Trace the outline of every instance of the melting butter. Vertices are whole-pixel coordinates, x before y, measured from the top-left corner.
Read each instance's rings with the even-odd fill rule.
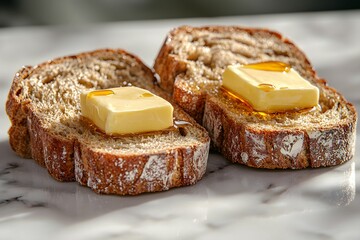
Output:
[[[80,99],[82,115],[93,122],[97,127],[107,134],[130,134],[157,131],[165,129],[173,126],[173,107],[168,101],[146,90],[136,87],[122,87],[118,88],[114,88],[81,93]]]
[[[256,111],[272,113],[273,112],[281,112],[311,108],[318,105],[319,97],[319,89],[300,76],[301,75],[289,65],[281,62],[261,62],[263,63],[244,65],[233,65],[227,67],[223,74],[223,87],[235,95],[247,102]]]

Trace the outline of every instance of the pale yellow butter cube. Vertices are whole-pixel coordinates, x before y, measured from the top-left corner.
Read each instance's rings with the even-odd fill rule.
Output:
[[[319,98],[319,89],[313,85],[308,81],[303,78],[292,68],[284,68],[284,72],[279,70],[283,67],[283,63],[274,62],[270,62],[271,66],[274,70],[259,70],[267,63],[262,63],[257,66],[256,64],[250,65],[238,65],[228,66],[223,75],[223,87],[232,93],[244,100],[252,106],[254,110],[264,112],[280,112],[314,107],[318,104]]]
[[[136,87],[122,87],[103,90],[99,90],[91,92],[85,92],[81,94],[81,107],[82,115],[90,120],[99,128],[107,134],[126,134],[139,133],[163,130],[173,125],[173,107],[169,102],[162,98],[153,94],[146,90]]]

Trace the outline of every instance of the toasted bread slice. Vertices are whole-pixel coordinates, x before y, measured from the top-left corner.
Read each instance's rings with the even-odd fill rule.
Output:
[[[76,180],[81,184],[88,186],[98,193],[115,194],[123,195],[127,194],[134,195],[146,192],[162,191],[171,188],[193,184],[202,178],[205,172],[210,141],[206,131],[178,107],[174,105],[174,118],[192,123],[184,126],[180,129],[113,138],[94,131],[81,122],[80,93],[85,90],[106,88],[131,85],[144,88],[168,100],[170,96],[158,87],[153,72],[136,57],[122,50],[104,49],[61,58],[32,67],[25,67],[16,74],[9,93],[6,108],[12,125],[9,131],[9,138],[10,144],[16,153],[22,157],[35,159],[40,165],[46,167],[51,176],[60,181],[72,181]]]
[[[321,167],[338,165],[352,158],[354,151],[357,115],[354,106],[335,90],[327,86],[325,80],[318,77],[305,55],[289,40],[283,37],[278,33],[264,29],[253,29],[231,26],[219,26],[197,27],[183,26],[171,31],[167,37],[161,49],[155,62],[154,68],[161,78],[161,87],[168,91],[173,93],[173,99],[178,104],[208,130],[214,146],[227,158],[231,161],[257,168],[282,169],[290,168],[295,169],[310,167]],[[320,100],[318,109],[310,111],[263,114],[248,110],[221,90],[222,74],[227,66],[233,64],[247,64],[265,61],[281,61],[289,64],[299,72],[302,76],[320,89]]]

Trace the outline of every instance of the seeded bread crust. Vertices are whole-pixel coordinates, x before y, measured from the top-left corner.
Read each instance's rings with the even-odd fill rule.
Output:
[[[171,188],[194,184],[202,178],[206,169],[210,140],[205,130],[176,105],[174,105],[174,117],[192,123],[183,127],[182,134],[177,131],[134,136],[115,139],[110,139],[83,126],[80,121],[79,99],[71,95],[67,97],[60,95],[60,99],[64,98],[65,103],[54,106],[50,104],[50,108],[63,108],[63,113],[74,111],[70,118],[60,117],[59,120],[46,115],[48,110],[42,108],[42,103],[39,99],[43,98],[37,85],[44,85],[50,82],[58,85],[57,91],[72,91],[79,94],[80,90],[93,89],[100,89],[105,86],[113,87],[119,84],[117,79],[120,75],[110,76],[101,76],[101,80],[97,79],[80,79],[70,85],[65,84],[67,78],[72,78],[71,74],[63,76],[61,70],[55,77],[50,74],[49,69],[55,71],[57,66],[62,67],[67,64],[72,64],[87,71],[90,66],[87,61],[95,60],[107,66],[107,58],[111,59],[112,64],[118,64],[114,73],[123,71],[135,81],[127,80],[126,85],[133,85],[145,88],[169,101],[169,95],[163,91],[155,84],[157,81],[152,71],[142,63],[140,59],[122,50],[103,49],[95,51],[56,59],[33,67],[29,66],[23,68],[15,76],[8,97],[6,105],[6,110],[12,124],[9,130],[9,141],[12,148],[18,155],[24,158],[32,158],[40,165],[47,168],[50,175],[58,181],[77,181],[98,193],[126,195],[135,195],[146,192],[164,191]],[[126,67],[130,68],[130,73],[126,71]],[[74,73],[70,67],[69,72]],[[114,60],[111,58],[125,60]]]
[[[322,167],[338,165],[345,162],[354,156],[357,114],[353,105],[334,89],[328,86],[325,80],[318,77],[306,56],[295,44],[278,33],[265,29],[253,29],[234,26],[215,26],[197,27],[183,26],[170,31],[155,61],[154,68],[160,77],[162,88],[173,94],[173,100],[207,129],[211,138],[213,147],[218,150],[230,161],[257,168],[279,169],[300,169],[310,167]],[[295,113],[271,114],[266,116],[245,110],[241,103],[230,97],[220,88],[222,80],[221,75],[228,64],[245,64],[263,61],[281,61],[286,62],[293,66],[302,76],[320,89],[320,107],[311,112]]]

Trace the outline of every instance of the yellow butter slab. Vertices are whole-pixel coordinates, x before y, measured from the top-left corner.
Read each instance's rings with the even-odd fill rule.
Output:
[[[90,120],[99,128],[107,134],[129,134],[163,130],[173,125],[173,107],[168,101],[146,90],[136,87],[121,87],[119,88],[112,88],[104,90],[100,90],[89,92],[85,92],[81,94],[81,107],[82,115]]]
[[[280,62],[268,62],[270,63],[265,63],[246,65],[233,65],[227,67],[223,74],[223,87],[241,98],[251,105],[254,110],[264,112],[279,112],[292,110],[296,110],[313,107],[317,105],[319,100],[319,89],[303,78],[293,69]]]

